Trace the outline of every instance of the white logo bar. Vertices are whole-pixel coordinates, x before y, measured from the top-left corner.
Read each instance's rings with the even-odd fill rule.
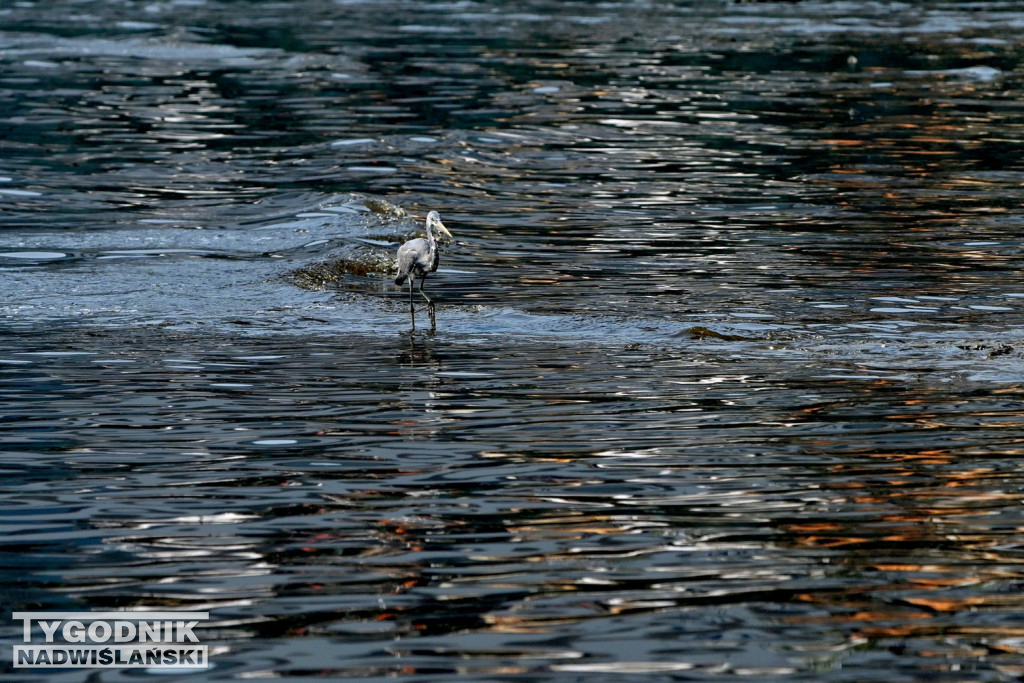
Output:
[[[131,611],[97,612],[68,611],[64,612],[14,612],[12,616],[14,620],[28,620],[37,621],[43,619],[49,619],[64,620],[68,619],[83,620],[148,620],[204,620],[209,619],[209,612],[157,611]]]

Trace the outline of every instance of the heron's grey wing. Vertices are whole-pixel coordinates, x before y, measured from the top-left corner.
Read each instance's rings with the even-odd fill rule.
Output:
[[[415,256],[411,249],[409,248],[411,243],[405,243],[400,246],[397,253],[397,267],[399,276],[403,276],[408,275],[411,266]]]
[[[424,239],[418,238],[405,243],[398,249],[398,257],[399,273],[409,273],[415,267],[423,268],[429,254],[429,243]]]
[[[417,269],[422,271],[423,267],[420,262],[425,258],[429,251],[429,245],[426,240],[419,238],[405,243],[398,248],[397,258],[398,274],[395,280],[396,284],[402,284],[408,276],[414,276]]]

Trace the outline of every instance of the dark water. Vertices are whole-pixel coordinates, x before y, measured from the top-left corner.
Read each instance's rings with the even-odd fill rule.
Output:
[[[151,606],[210,611],[211,679],[270,677],[492,681],[751,680],[1018,680],[1024,673],[1024,260],[1019,243],[1024,220],[1024,11],[1015,3],[438,2],[387,0],[61,2],[0,5],[0,463],[4,668],[20,631],[9,612]],[[389,282],[390,255],[435,208],[456,237],[427,288],[438,303],[433,326],[421,305],[412,330],[405,293]],[[137,679],[143,673],[102,671],[91,680]]]

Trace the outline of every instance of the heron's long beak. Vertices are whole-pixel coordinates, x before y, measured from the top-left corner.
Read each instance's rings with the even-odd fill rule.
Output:
[[[437,220],[434,224],[437,229],[444,235],[450,239],[454,239],[452,235],[440,220]]]

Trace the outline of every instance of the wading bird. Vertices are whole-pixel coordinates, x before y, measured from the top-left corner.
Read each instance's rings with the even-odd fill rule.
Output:
[[[410,308],[413,304],[413,285],[417,275],[420,279],[419,291],[432,307],[433,303],[423,290],[425,279],[428,274],[436,271],[439,263],[439,252],[432,228],[436,228],[442,234],[450,238],[451,234],[440,220],[439,214],[435,211],[429,211],[426,220],[426,239],[419,238],[408,241],[399,247],[397,254],[398,275],[395,280],[395,284],[402,285],[409,277]]]

